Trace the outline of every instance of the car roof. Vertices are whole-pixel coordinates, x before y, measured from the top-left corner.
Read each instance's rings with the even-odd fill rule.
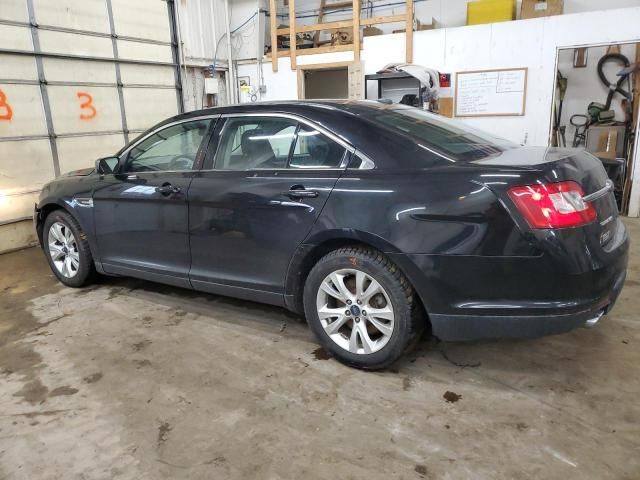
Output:
[[[208,108],[187,112],[173,117],[168,121],[172,121],[212,114],[248,113],[274,112],[299,114],[306,112],[311,115],[315,112],[321,112],[325,114],[329,111],[357,116],[366,117],[386,110],[397,109],[410,109],[407,105],[395,104],[387,104],[370,100],[300,100],[255,102]]]

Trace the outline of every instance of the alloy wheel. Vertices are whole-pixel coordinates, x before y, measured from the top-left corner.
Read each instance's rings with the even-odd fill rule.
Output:
[[[69,227],[63,223],[56,222],[51,225],[48,235],[48,247],[50,256],[53,263],[58,272],[66,278],[73,278],[78,272],[80,265],[80,260],[77,242],[73,233]]]
[[[368,354],[376,352],[383,348],[388,342],[393,334],[395,317],[393,307],[388,294],[378,281],[368,274],[357,269],[341,269],[328,274],[320,285],[316,300],[318,316],[326,334],[340,347],[354,354]]]

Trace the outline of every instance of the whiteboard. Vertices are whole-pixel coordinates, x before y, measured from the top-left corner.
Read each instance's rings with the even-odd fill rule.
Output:
[[[524,116],[525,110],[527,79],[527,68],[518,68],[516,69],[507,69],[461,72],[456,73],[455,98],[455,116],[462,117],[489,116]]]

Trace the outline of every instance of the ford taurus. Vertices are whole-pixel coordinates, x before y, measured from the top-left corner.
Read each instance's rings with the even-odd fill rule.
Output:
[[[465,340],[494,337],[525,337],[559,333],[596,322],[611,309],[624,283],[629,242],[601,161],[581,150],[518,146],[442,117],[405,106],[356,101],[261,103],[210,109],[183,114],[161,122],[110,157],[97,160],[95,167],[62,176],[44,186],[34,213],[38,237],[53,272],[64,285],[81,288],[96,274],[129,276],[186,288],[282,306],[304,315],[320,344],[338,359],[350,365],[370,369],[387,367],[413,345],[425,327],[442,340]]]

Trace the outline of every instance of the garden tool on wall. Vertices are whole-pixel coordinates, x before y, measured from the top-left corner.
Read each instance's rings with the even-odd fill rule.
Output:
[[[603,125],[615,121],[615,111],[609,108],[604,104],[597,102],[592,102],[587,106],[587,111],[589,119],[589,124],[598,124]]]
[[[586,138],[586,132],[589,125],[589,116],[580,114],[576,114],[571,116],[570,121],[571,125],[575,128],[573,141],[571,146],[574,148],[580,147],[578,146],[585,144]]]
[[[588,120],[585,129],[590,125],[611,125],[615,124],[615,112],[611,107],[614,96],[617,93],[623,96],[623,107],[627,116],[633,100],[631,92],[631,83],[630,78],[635,69],[635,65],[631,65],[627,57],[617,52],[613,52],[605,55],[598,61],[597,72],[602,83],[607,87],[608,91],[606,103],[592,102],[588,105],[587,110]],[[621,63],[624,67],[617,75],[619,79],[613,82],[608,79],[604,72],[604,66],[609,62],[616,62]],[[575,115],[571,118],[578,118],[577,123],[583,123],[580,119],[584,116]],[[622,87],[625,82],[627,82],[627,91]]]

